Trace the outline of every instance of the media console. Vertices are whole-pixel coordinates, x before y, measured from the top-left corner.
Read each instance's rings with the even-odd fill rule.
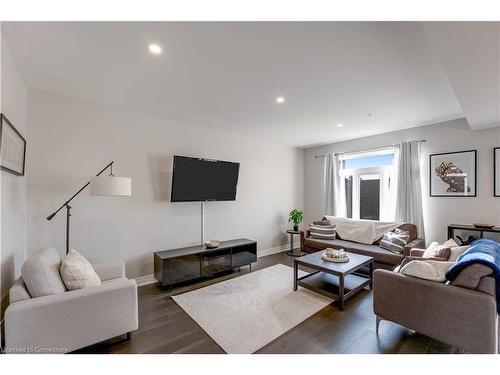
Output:
[[[257,242],[252,240],[244,238],[221,242],[217,248],[212,249],[208,249],[203,245],[199,245],[156,252],[154,254],[154,275],[157,281],[160,282],[162,288],[168,287],[172,291],[172,286],[177,283],[195,280],[200,278],[209,277],[222,272],[249,265],[251,270],[251,263],[256,262],[257,258]]]

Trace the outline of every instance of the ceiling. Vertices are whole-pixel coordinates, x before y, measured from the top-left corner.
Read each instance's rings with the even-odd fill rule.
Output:
[[[499,23],[473,24],[471,34],[466,23],[445,23],[459,28],[460,34],[443,23],[396,22],[139,22],[3,22],[1,30],[28,87],[108,106],[155,114],[196,125],[225,129],[300,147],[339,141],[452,119],[466,117],[472,129],[500,125],[498,44],[492,45],[498,35]],[[163,54],[152,56],[146,48],[151,41],[163,46]],[[464,79],[463,72],[473,75],[479,82]],[[276,104],[276,96],[285,96],[285,103]],[[468,47],[474,48],[474,53],[468,54]],[[485,49],[491,50],[487,55],[480,53]]]

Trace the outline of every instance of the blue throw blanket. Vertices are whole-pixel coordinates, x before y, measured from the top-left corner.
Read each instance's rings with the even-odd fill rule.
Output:
[[[479,263],[491,268],[493,272],[493,276],[496,281],[496,292],[497,310],[500,315],[500,243],[494,240],[488,239],[480,239],[473,242],[468,250],[464,252],[461,256],[459,256],[456,262],[446,273],[446,280],[452,281],[467,267],[470,265]]]

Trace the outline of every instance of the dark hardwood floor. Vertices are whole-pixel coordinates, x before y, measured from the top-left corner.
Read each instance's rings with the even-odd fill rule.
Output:
[[[344,311],[340,311],[333,305],[329,305],[258,351],[257,353],[288,353],[292,354],[307,353],[328,354],[351,353],[363,354],[374,353],[454,353],[454,348],[390,322],[381,321],[378,337],[375,331],[375,317],[372,310],[372,293],[368,290],[364,290],[346,302]],[[162,290],[156,284],[139,287],[139,329],[131,334],[131,340],[117,338],[79,350],[75,353],[184,353],[199,354],[224,352],[174,301],[170,298],[171,293]],[[260,258],[252,267],[252,272],[279,263],[292,266],[294,261],[284,253],[280,253]],[[194,285],[174,289],[173,294],[178,294],[230,278],[239,276],[249,272],[248,266],[238,271]]]

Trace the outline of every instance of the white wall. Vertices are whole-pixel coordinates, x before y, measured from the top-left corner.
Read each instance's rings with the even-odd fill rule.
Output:
[[[1,252],[1,296],[4,300],[12,283],[20,274],[20,269],[26,257],[27,241],[26,231],[27,225],[27,191],[26,177],[17,176],[1,170]],[[27,140],[27,152],[29,152],[29,139],[27,139],[27,90],[13,59],[8,45],[2,37],[1,48],[1,111]]]
[[[494,223],[500,226],[500,198],[493,198],[493,147],[500,146],[500,128],[494,128],[471,132],[465,120],[461,119],[436,124],[347,141],[312,148],[305,150],[304,159],[304,170],[305,182],[304,189],[305,223],[322,216],[324,212],[323,159],[315,159],[314,156],[324,154],[328,152],[348,152],[384,146],[414,139],[427,139],[422,145],[422,169],[424,221],[427,243],[434,240],[445,241],[447,226],[452,223],[469,224],[476,222]],[[478,149],[477,192],[477,197],[453,197],[441,198],[429,196],[429,154],[444,152],[458,151]]]
[[[153,251],[197,244],[200,240],[200,203],[169,203],[170,193],[172,158],[174,154],[204,157],[241,162],[237,198],[236,202],[211,202],[206,204],[206,238],[223,240],[242,237],[258,240],[259,252],[286,244],[287,215],[290,209],[303,206],[303,151],[221,130],[213,130],[170,119],[136,113],[132,109],[126,113],[39,92],[29,92],[30,142],[28,192],[28,247],[30,254],[43,246],[55,246],[63,255],[65,240],[65,212],[61,211],[50,223],[44,218],[48,215],[96,172],[112,160],[116,161],[115,174],[133,178],[133,196],[129,198],[90,197],[87,189],[73,201],[71,245],[94,262],[122,259],[126,260],[128,277],[152,274]]]

